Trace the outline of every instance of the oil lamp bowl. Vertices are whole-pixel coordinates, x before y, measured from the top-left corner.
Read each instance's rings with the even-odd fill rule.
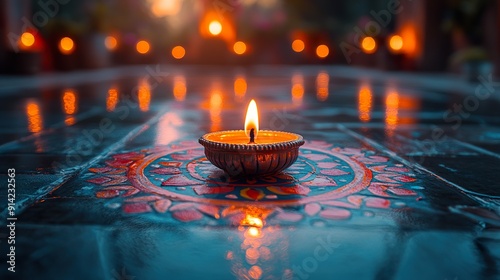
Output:
[[[248,143],[249,139],[244,130],[232,130],[209,133],[200,138],[199,142],[205,149],[205,155],[210,162],[217,167],[223,170],[232,177],[265,176],[281,172],[293,164],[298,157],[299,151],[299,147],[305,143],[301,135],[287,132],[264,130],[260,130],[256,139],[256,143],[252,144]]]

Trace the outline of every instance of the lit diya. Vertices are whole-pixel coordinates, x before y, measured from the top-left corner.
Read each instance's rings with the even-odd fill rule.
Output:
[[[292,165],[297,160],[299,147],[305,143],[301,135],[287,132],[267,130],[259,130],[259,123],[258,112],[256,103],[253,99],[249,104],[246,116],[244,130],[236,130],[215,132],[206,134],[199,139],[199,143],[205,147],[205,155],[210,162],[227,173],[231,176],[241,176],[270,175],[282,171]]]

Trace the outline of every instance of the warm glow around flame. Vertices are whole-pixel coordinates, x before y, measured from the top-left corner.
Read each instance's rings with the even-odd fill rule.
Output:
[[[250,132],[252,128],[255,129],[255,139],[257,139],[257,137],[259,130],[259,125],[258,112],[256,102],[252,99],[248,107],[245,120],[245,132],[246,136],[250,137]]]
[[[222,25],[219,21],[215,20],[211,22],[210,21],[209,27],[209,31],[211,34],[215,36],[219,35],[222,31]]]

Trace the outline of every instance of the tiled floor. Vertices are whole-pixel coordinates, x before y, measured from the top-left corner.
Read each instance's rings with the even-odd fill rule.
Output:
[[[494,83],[472,84],[439,75],[417,75],[341,67],[258,67],[246,68],[139,66],[138,67],[2,80],[0,170],[3,185],[7,185],[7,169],[16,168],[16,274],[7,271],[7,230],[2,226],[1,274],[18,279],[432,279],[500,279],[500,186],[499,180],[500,144],[499,85]],[[207,161],[197,140],[206,132],[242,128],[247,104],[253,97],[258,104],[262,129],[284,130],[302,134],[306,141],[297,162],[283,174],[259,178],[232,179],[224,175]],[[0,194],[1,222],[7,223],[7,194],[6,190]]]

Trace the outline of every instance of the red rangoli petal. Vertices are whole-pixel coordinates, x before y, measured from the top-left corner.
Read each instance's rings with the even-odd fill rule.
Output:
[[[321,206],[317,203],[309,203],[311,204],[307,204],[304,208],[304,212],[305,211],[307,215],[312,216],[316,215],[321,210]]]
[[[199,185],[202,183],[198,181],[194,181],[189,179],[183,175],[175,175],[170,178],[166,180],[162,183],[162,186],[184,186],[195,185]]]
[[[401,188],[399,188],[391,187],[387,190],[394,194],[401,196],[413,196],[418,194],[415,191],[407,189]]]
[[[367,207],[378,208],[389,208],[390,206],[390,201],[386,199],[382,198],[370,197],[365,199],[365,204]]]
[[[226,193],[231,192],[234,190],[234,187],[220,186],[213,187],[209,187],[204,185],[201,186],[193,187],[194,192],[199,195],[216,194],[222,194]]]
[[[151,212],[152,210],[150,206],[146,203],[132,203],[130,204],[126,204],[123,206],[123,210],[125,213],[132,214],[144,213]]]
[[[171,205],[173,203],[169,200],[167,199],[162,199],[154,202],[153,206],[156,211],[160,213],[165,213]]]
[[[185,210],[177,211],[172,213],[172,216],[176,219],[183,222],[189,222],[202,219],[203,218],[203,214],[202,214],[198,211],[195,209],[188,209],[190,210]]]
[[[176,175],[181,173],[181,172],[178,168],[166,167],[164,168],[157,168],[150,171],[151,173],[163,175]]]
[[[99,198],[111,198],[116,197],[120,195],[119,190],[101,190],[96,193],[96,197]]]

